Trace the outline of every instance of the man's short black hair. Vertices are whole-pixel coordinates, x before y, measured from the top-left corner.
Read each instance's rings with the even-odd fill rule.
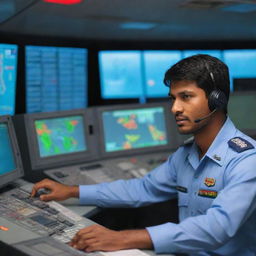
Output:
[[[218,59],[209,55],[202,54],[198,54],[187,58],[185,58],[175,64],[169,69],[165,72],[164,83],[166,86],[170,87],[172,82],[185,80],[190,81],[196,82],[199,88],[203,89],[208,97],[211,92],[215,89],[221,90],[225,95],[228,101],[229,98],[230,88],[229,71],[227,65]]]

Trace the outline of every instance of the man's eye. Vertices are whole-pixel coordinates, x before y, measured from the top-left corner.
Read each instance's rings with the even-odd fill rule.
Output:
[[[187,99],[191,98],[191,95],[184,94],[182,97],[184,98],[182,99]]]

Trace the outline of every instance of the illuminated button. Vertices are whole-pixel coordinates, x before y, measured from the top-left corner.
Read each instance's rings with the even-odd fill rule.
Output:
[[[8,231],[9,229],[9,228],[4,226],[0,226],[0,230],[4,231]]]

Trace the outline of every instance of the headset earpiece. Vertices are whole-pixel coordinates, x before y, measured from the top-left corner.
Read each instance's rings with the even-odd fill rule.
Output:
[[[217,89],[214,89],[210,94],[208,98],[208,104],[210,111],[212,111],[216,109],[225,109],[228,103],[226,95],[221,90]]]
[[[211,78],[214,89],[215,88],[209,95],[208,100],[208,104],[210,111],[218,110],[220,109],[224,109],[227,107],[228,101],[226,96],[222,90],[217,89],[215,79],[213,73],[211,72],[207,62],[204,62],[204,64]]]

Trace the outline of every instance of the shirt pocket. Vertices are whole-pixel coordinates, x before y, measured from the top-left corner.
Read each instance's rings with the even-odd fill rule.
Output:
[[[179,220],[181,221],[188,217],[188,208],[189,198],[188,194],[183,192],[179,192],[178,195],[178,199],[179,215]]]
[[[213,201],[217,196],[218,192],[216,191],[209,191],[210,196],[211,195],[213,195],[215,196],[210,197],[204,196],[199,196],[198,194],[197,203],[198,208],[197,210],[199,214],[206,214],[207,210],[212,206]],[[216,197],[214,194],[214,193],[216,193]]]

